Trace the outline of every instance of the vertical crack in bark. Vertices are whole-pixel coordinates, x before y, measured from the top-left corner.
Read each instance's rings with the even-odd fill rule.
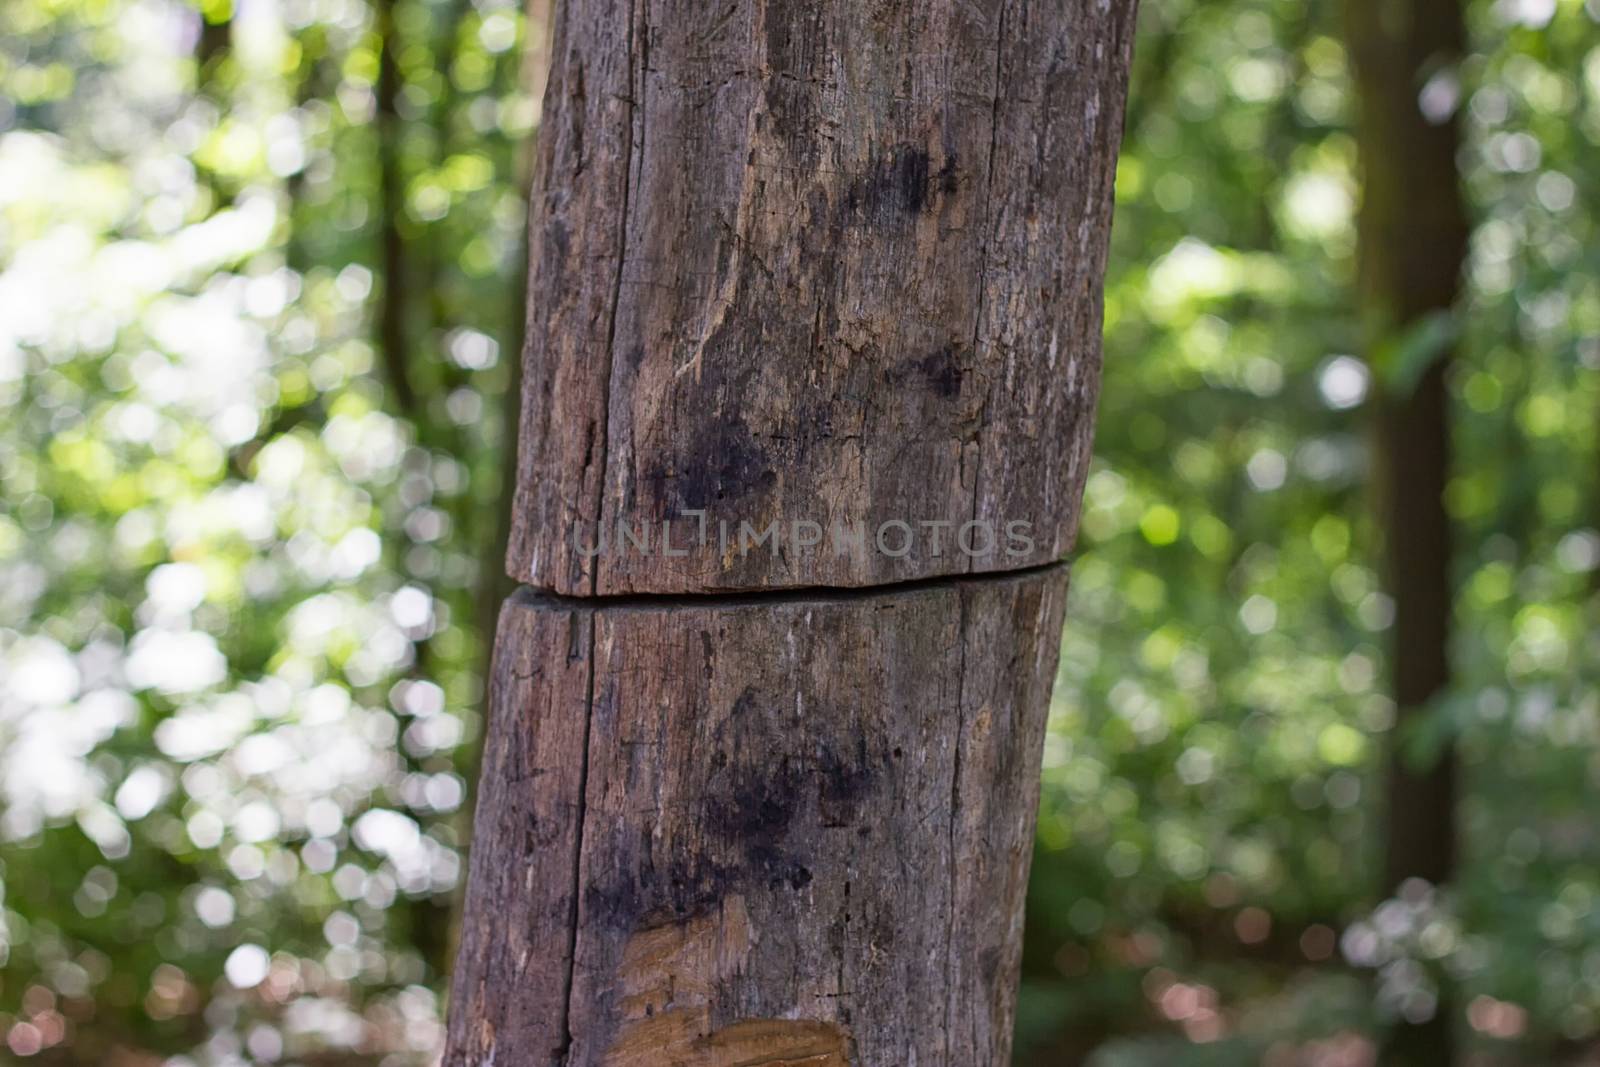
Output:
[[[569,1061],[573,1043],[572,1024],[573,991],[579,935],[581,930],[583,851],[584,830],[587,817],[587,784],[590,761],[590,738],[594,716],[598,625],[599,611],[591,611],[589,621],[588,662],[580,770],[578,778],[576,832],[573,850],[571,903],[568,911],[570,928],[562,994],[562,1041],[557,1051],[559,1064],[566,1065]]]
[[[994,168],[998,145],[1001,105],[1004,94],[1004,66],[1006,15],[1010,5],[1008,0],[1003,0],[997,19],[993,99],[991,110],[991,138],[986,165],[984,219],[986,233],[979,256],[978,291],[972,336],[972,355],[976,359],[987,296],[987,268],[990,249],[994,242],[998,221],[994,216]],[[982,418],[977,436],[977,452],[973,474],[972,522],[977,520],[980,505],[983,450]],[[988,385],[983,407],[986,412],[994,386],[992,382]],[[971,573],[975,570],[974,557],[968,556],[966,572]]]
[[[954,953],[953,948],[957,918],[958,880],[957,847],[960,825],[960,788],[962,745],[966,721],[965,691],[967,638],[967,592],[957,586],[955,593],[958,603],[958,640],[960,644],[958,663],[957,700],[950,797],[950,820],[948,853],[949,883],[948,916],[945,942],[946,960],[944,971],[946,981],[944,1013],[945,1051],[945,1067],[955,1067],[952,1050],[951,1017],[953,1001],[958,991],[950,987]]]
[[[633,181],[635,116],[640,113],[644,86],[648,75],[647,63],[636,88],[634,81],[635,59],[635,22],[640,3],[648,6],[649,0],[634,0],[630,3],[627,40],[628,68],[628,119],[625,125],[626,149],[623,168],[622,199],[618,219],[620,233],[602,374],[601,409],[599,413],[599,484],[594,515],[597,536],[604,523],[609,464],[609,415],[613,376],[617,322],[626,265],[630,224],[630,200]],[[598,592],[598,580],[602,556],[596,556],[590,561],[589,588],[591,596]]]

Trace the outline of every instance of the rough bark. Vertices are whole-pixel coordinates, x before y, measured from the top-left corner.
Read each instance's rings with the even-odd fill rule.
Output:
[[[1423,112],[1424,88],[1432,82],[1431,106],[1449,103],[1441,94],[1464,51],[1465,32],[1459,0],[1358,0],[1349,6],[1349,34],[1359,102],[1358,122],[1364,196],[1360,219],[1360,301],[1374,353],[1403,337],[1428,316],[1450,311],[1457,298],[1469,231],[1457,172],[1459,141],[1454,110],[1430,117]],[[1389,757],[1383,877],[1389,894],[1414,877],[1439,886],[1453,878],[1456,858],[1456,772],[1454,747],[1447,742],[1427,761],[1419,762],[1407,741],[1412,730],[1450,683],[1449,644],[1453,596],[1451,527],[1444,499],[1451,456],[1447,385],[1451,351],[1436,351],[1416,382],[1381,358],[1375,400],[1377,428],[1376,472],[1385,545],[1387,585],[1396,609],[1390,637],[1392,688],[1399,714]],[[1453,1021],[1447,989],[1430,1019],[1401,1020],[1385,1044],[1383,1062],[1396,1065],[1437,1065],[1451,1062]]]
[[[688,0],[570,0],[558,20],[535,205],[535,292],[511,569],[521,581],[569,595],[859,585],[1047,563],[1071,548],[1088,451],[1100,356],[1100,291],[1134,4],[1129,0],[926,2],[735,0],[712,9]],[[997,550],[973,557],[922,537],[909,554],[794,552],[727,557],[715,535],[699,544],[699,510],[716,523],[862,522],[871,535],[884,521],[1029,522],[1034,546],[1020,556]],[[665,520],[688,556],[609,552],[591,560],[575,549],[624,522],[658,527]]]
[[[840,1067],[994,1067],[1007,1061],[1041,747],[1065,588],[1099,375],[1100,290],[1134,5],[1131,0],[727,0],[711,9],[681,0],[567,0],[558,11],[532,207],[531,296],[509,570],[526,588],[502,612],[446,1063],[454,1067]],[[582,552],[620,524],[653,539],[650,550]],[[890,521],[913,530],[909,551],[879,550],[876,535]],[[779,541],[740,551],[740,533],[777,523]],[[864,532],[865,544],[841,553],[835,529]],[[815,524],[825,541],[800,545],[795,522]],[[1021,523],[1033,545],[1021,552],[1006,524]]]
[[[488,744],[464,940],[451,1018],[451,1064],[739,1067],[758,1064],[978,1065],[1007,1063],[1042,740],[1064,598],[1065,569],[1051,566],[1009,578],[932,583],[885,593],[601,605],[520,593],[504,608],[492,688],[497,710]]]

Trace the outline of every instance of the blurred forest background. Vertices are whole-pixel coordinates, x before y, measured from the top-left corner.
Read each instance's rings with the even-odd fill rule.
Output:
[[[524,305],[524,196],[547,19],[503,0],[17,0],[0,14],[0,1062],[69,1065],[426,1065],[437,1057],[479,722],[485,634],[500,594],[503,456]],[[1019,1065],[1369,1065],[1397,1019],[1454,1033],[1461,1064],[1600,1063],[1600,437],[1600,1],[1469,0],[1465,57],[1412,86],[1424,112],[1461,130],[1458,166],[1472,228],[1455,310],[1422,317],[1376,346],[1357,301],[1358,112],[1345,5],[1334,0],[1144,0],[1107,291],[1105,388],[1046,761],[1018,1033]],[[1375,397],[1407,393],[1432,374],[1446,400],[1454,454],[1443,499],[1454,535],[1449,685],[1401,715],[1388,682],[1396,604],[1383,578],[1384,513],[1372,475],[1405,440],[1373,434]],[[1443,886],[1390,878],[1382,844],[1451,766],[1458,844]]]

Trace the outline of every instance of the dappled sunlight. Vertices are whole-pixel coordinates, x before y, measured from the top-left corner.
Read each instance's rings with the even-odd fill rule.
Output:
[[[525,190],[537,112],[524,53],[546,35],[509,0],[398,1],[386,54],[374,5],[358,0],[11,0],[0,14],[0,950],[0,1060],[119,1067],[229,1067],[249,1063],[433,1064],[439,1056],[455,902],[464,873],[489,611],[500,596],[502,458],[524,324]],[[1043,770],[1018,1029],[1019,1065],[1370,1067],[1386,1025],[1451,1011],[1474,1067],[1564,1062],[1600,1048],[1600,618],[1600,373],[1600,2],[1470,0],[1471,55],[1414,86],[1421,115],[1462,124],[1461,172],[1474,220],[1460,308],[1369,353],[1355,303],[1360,175],[1348,51],[1337,6],[1274,0],[1145,0],[1106,294],[1104,380]],[[1372,426],[1375,402],[1455,343],[1448,383],[1455,455],[1445,500],[1456,533],[1453,685],[1404,727],[1386,680],[1397,605],[1381,572]],[[1461,763],[1459,876],[1379,891],[1386,751],[1428,762],[1452,743]]]
[[[413,233],[435,279],[431,306],[410,335],[418,381],[440,389],[436,416],[396,411],[375,368],[377,175],[370,170],[374,42],[370,10],[360,3],[205,5],[221,30],[222,52],[207,57],[197,10],[164,0],[9,5],[0,65],[0,511],[0,965],[0,1040],[16,1058],[72,1053],[74,1063],[235,1063],[339,1052],[422,1064],[437,1056],[448,908],[461,876],[459,832],[482,667],[476,591],[494,532],[475,511],[497,484],[504,345],[517,345],[521,208],[519,164],[532,113],[516,54],[524,23],[515,7],[487,0],[454,24],[408,23],[418,119],[405,157]],[[455,86],[426,69],[448,51],[458,66]],[[443,146],[457,128],[472,130],[472,145]]]

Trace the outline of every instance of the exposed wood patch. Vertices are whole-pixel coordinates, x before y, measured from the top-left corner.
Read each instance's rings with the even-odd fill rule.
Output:
[[[752,933],[742,896],[726,898],[715,912],[640,930],[628,939],[616,979],[620,988],[618,1034],[601,1058],[606,1067],[848,1067],[847,1037],[835,1022],[801,1019],[751,1019],[717,1027],[711,1018],[716,991],[746,968]]]

